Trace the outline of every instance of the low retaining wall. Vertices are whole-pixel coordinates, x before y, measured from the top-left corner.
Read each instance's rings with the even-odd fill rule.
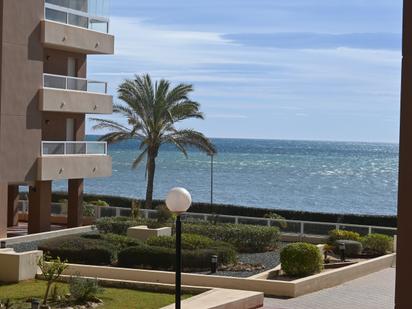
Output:
[[[92,226],[85,226],[81,227],[71,228],[59,230],[40,233],[27,235],[8,238],[4,238],[0,239],[0,242],[4,242],[6,246],[11,245],[22,243],[29,242],[44,240],[52,238],[75,234],[86,233],[91,231],[95,228]]]
[[[296,280],[292,281],[269,280],[254,278],[241,278],[196,274],[182,273],[182,284],[186,286],[193,286],[209,288],[219,288],[245,290],[263,292],[266,296],[289,297],[294,297],[331,287],[392,266],[396,254],[390,254],[381,257],[362,262],[349,266]],[[167,284],[174,284],[175,276],[174,272],[134,269],[74,264],[69,264],[69,268],[65,271],[64,275],[73,275],[78,274],[88,277],[95,277],[109,279],[145,282]]]

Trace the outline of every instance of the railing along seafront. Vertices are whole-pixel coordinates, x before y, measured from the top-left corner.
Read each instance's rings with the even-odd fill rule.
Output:
[[[92,93],[107,94],[108,90],[108,83],[101,81],[90,80],[83,78],[52,74],[44,73],[43,76],[43,87],[46,88],[58,89],[80,91]]]
[[[41,141],[41,156],[67,155],[107,155],[107,142],[87,141]]]
[[[72,8],[67,6],[67,2],[60,0],[46,0],[45,7],[45,19],[48,20],[74,26],[105,33],[109,33],[109,18],[101,16],[95,16],[101,12],[99,12],[96,14],[91,14],[87,4],[83,5],[85,7]],[[106,3],[107,1],[100,0],[99,2]],[[75,2],[72,3],[76,4]]]
[[[379,233],[392,236],[397,234],[397,228],[389,227],[366,225],[349,224],[343,223],[320,222],[282,219],[261,218],[253,217],[226,215],[221,215],[201,213],[186,213],[182,215],[182,220],[187,221],[202,221],[241,224],[247,224],[278,227],[282,233],[288,233],[302,235],[315,235],[326,236],[330,230],[336,229],[341,230],[345,230],[357,232],[362,235],[367,235],[373,233]],[[127,216],[131,216],[131,208],[94,206],[95,218]],[[65,215],[65,211],[62,203],[52,203],[52,215]],[[148,219],[156,217],[157,210],[147,209],[140,209],[140,215]],[[19,204],[19,211],[24,212],[28,212],[28,201],[22,200]]]

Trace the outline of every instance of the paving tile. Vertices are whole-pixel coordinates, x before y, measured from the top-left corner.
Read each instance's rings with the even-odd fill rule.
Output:
[[[327,289],[292,299],[285,299],[265,298],[265,304],[264,309],[359,309],[394,309],[395,277],[395,268],[389,268],[358,279],[345,283],[336,287]]]

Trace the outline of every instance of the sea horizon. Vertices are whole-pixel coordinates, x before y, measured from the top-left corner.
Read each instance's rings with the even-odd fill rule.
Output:
[[[396,215],[398,152],[398,144],[377,142],[345,142],[254,139],[214,138],[219,153],[214,158],[214,168],[213,201],[217,204],[229,204],[250,207],[297,210],[317,212],[385,215]],[[210,157],[193,149],[189,149],[189,155],[187,159],[171,145],[164,145],[159,153],[155,178],[154,198],[163,199],[170,188],[177,186],[185,187],[190,191],[195,202],[210,202]],[[144,199],[146,186],[144,167],[140,166],[137,170],[131,170],[131,164],[137,153],[137,140],[129,140],[108,146],[108,150],[113,159],[113,173],[111,177],[91,179],[85,180],[85,193],[102,194]],[[67,182],[55,182],[53,189],[57,191],[67,191]],[[96,140],[98,135],[88,135],[88,140]]]

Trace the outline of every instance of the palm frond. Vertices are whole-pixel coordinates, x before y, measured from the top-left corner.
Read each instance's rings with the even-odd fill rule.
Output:
[[[148,150],[147,151],[147,147],[145,150],[143,150],[133,162],[132,165],[132,169],[136,169],[143,160],[146,155]]]

